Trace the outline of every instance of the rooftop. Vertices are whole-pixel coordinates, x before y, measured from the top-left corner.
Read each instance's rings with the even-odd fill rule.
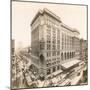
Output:
[[[80,62],[80,60],[71,60],[73,61],[69,61],[67,62],[62,64],[63,67],[67,68],[71,67],[76,64]]]
[[[32,21],[31,24],[32,25],[38,16],[41,15],[45,14],[45,13],[56,19],[57,21],[61,22],[60,17],[59,17],[55,14],[46,8],[45,8],[42,10],[40,9],[35,16]]]
[[[32,25],[39,15],[44,15],[45,13],[57,20],[57,21],[63,24],[61,26],[69,30],[69,31],[76,32],[79,34],[80,34],[78,30],[76,28],[72,28],[63,23],[62,22],[60,17],[55,14],[46,8],[45,8],[42,10],[40,9],[35,16],[32,21],[31,24]]]

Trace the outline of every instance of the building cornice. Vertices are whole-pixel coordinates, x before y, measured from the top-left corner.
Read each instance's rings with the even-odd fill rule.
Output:
[[[45,7],[43,10],[39,10],[33,19],[31,23],[31,26],[40,14],[41,15],[47,14],[51,17],[52,17],[57,20],[57,21],[61,23],[60,17],[59,17],[47,9]]]
[[[73,29],[73,32],[77,32],[79,35],[80,33],[77,29]]]
[[[62,27],[72,32],[73,32],[73,29],[70,27],[62,23],[61,26]]]
[[[66,29],[72,32],[78,32],[76,33],[80,34],[79,31],[74,28],[72,28],[62,23],[61,26]]]
[[[80,34],[78,30],[70,27],[66,25],[63,23],[62,22],[60,18],[61,17],[59,17],[52,12],[50,11],[46,8],[42,9],[44,10],[39,10],[33,19],[31,23],[31,27],[32,25],[39,16],[42,15],[46,14],[55,19],[59,22],[62,23],[61,26],[72,32],[78,32],[76,33]]]

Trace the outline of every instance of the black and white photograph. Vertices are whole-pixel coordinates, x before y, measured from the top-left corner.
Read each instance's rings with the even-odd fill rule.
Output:
[[[24,1],[12,0],[11,3],[11,54],[11,89],[24,89],[39,88],[58,87],[75,86],[88,85],[88,41],[87,16],[87,5],[72,4],[56,3],[42,2],[28,1]]]

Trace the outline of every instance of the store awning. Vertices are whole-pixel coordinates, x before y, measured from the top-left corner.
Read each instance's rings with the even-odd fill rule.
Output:
[[[66,62],[60,65],[63,67],[66,69],[67,69],[79,63],[81,61],[79,60],[73,60]]]

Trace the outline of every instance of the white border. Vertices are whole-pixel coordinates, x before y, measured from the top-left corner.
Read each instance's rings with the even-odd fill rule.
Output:
[[[8,86],[9,88],[10,86],[10,0],[0,0],[0,90],[9,90]],[[45,0],[31,0],[32,1],[37,1],[46,2],[50,2],[65,3],[80,4],[86,4],[90,6],[90,2],[89,2],[90,0],[47,0],[49,1]],[[47,88],[41,88],[44,90],[52,90],[50,89],[55,90],[53,89],[57,90],[61,89],[66,90],[89,90],[90,86],[89,88],[90,82],[90,77],[88,80],[88,85],[86,86],[77,86],[63,87]],[[89,29],[88,27],[88,46],[90,46],[89,37],[90,37],[89,32],[90,27]],[[90,67],[89,62],[90,64],[89,58],[88,61],[88,70]],[[90,10],[88,10],[89,12],[88,11],[88,15],[89,17],[90,15]],[[90,76],[90,71],[89,73],[88,71],[89,75],[87,76]],[[88,16],[88,20],[89,19],[88,21],[90,20]],[[89,57],[89,52],[88,55]],[[38,90],[40,89],[39,87]],[[30,89],[25,89],[28,90]],[[29,0],[27,0],[29,1],[31,1]],[[30,90],[32,90],[31,88]],[[88,23],[89,25],[89,22]]]

